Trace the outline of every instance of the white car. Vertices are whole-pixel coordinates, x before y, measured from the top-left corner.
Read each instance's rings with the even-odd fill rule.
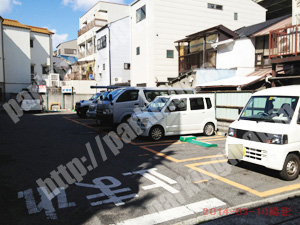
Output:
[[[133,115],[132,120],[136,122],[143,132],[140,136],[149,136],[152,140],[157,141],[161,139],[165,136],[186,134],[203,133],[208,136],[213,135],[217,127],[217,123],[215,115],[215,109],[212,98],[212,95],[192,94],[187,94],[183,95],[162,96],[157,97],[145,108],[143,113]]]
[[[267,89],[254,93],[240,115],[239,118],[230,125],[226,142],[226,156],[231,164],[243,161],[263,166],[280,172],[281,179],[289,180],[293,180],[297,178],[299,174],[300,138],[300,116],[299,112],[300,106],[299,102],[300,92],[300,85],[287,86]]]
[[[20,104],[23,111],[43,111],[43,99],[41,95],[36,92],[24,91],[22,91],[20,97],[21,95],[22,100]]]

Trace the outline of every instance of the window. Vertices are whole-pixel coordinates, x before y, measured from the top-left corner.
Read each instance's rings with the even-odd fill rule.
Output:
[[[168,91],[166,90],[167,91],[158,90],[152,91],[148,90],[144,90],[144,94],[147,101],[150,102],[154,100],[157,96],[166,96],[168,95]]]
[[[140,47],[137,47],[136,50],[136,55],[140,55]]]
[[[203,98],[190,98],[190,104],[191,110],[201,110],[205,109],[204,102]]]
[[[116,102],[121,102],[134,101],[138,100],[138,95],[139,91],[137,90],[128,90],[126,91],[122,94],[121,95],[117,100]]]
[[[172,112],[185,111],[187,110],[187,103],[186,105],[187,100],[185,99],[173,99],[171,103],[170,103],[168,107],[173,106],[175,106],[175,111]]]
[[[34,74],[35,70],[34,72],[34,65],[31,65],[31,74]]]
[[[106,36],[107,35],[103,36],[97,40],[97,50],[99,50],[105,48],[106,48]]]
[[[238,20],[238,13],[234,13],[234,20]]]
[[[144,7],[139,8],[136,12],[136,21],[137,23],[145,19],[146,17],[146,5],[142,6]]]
[[[221,5],[214,4],[208,3],[208,8],[212,9],[223,10],[223,6]]]
[[[67,54],[76,54],[77,53],[76,49],[64,49],[64,53]]]
[[[167,50],[167,58],[174,58],[174,50]]]
[[[32,39],[30,39],[30,47],[33,48],[34,46],[34,40]]]
[[[204,98],[206,99],[207,109],[211,109],[212,107],[211,99],[209,98]]]
[[[44,74],[48,74],[49,70],[49,67],[47,66],[42,66],[42,73]]]
[[[130,70],[130,63],[124,63],[124,70]]]
[[[105,64],[103,64],[103,70],[105,70]]]

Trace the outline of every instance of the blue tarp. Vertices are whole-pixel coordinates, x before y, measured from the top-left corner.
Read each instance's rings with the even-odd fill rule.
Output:
[[[72,64],[78,62],[78,58],[77,57],[62,55],[60,55],[58,56],[68,61]]]

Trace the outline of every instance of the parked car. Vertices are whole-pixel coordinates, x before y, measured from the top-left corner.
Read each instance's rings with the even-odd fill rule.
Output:
[[[42,97],[39,93],[35,92],[26,91],[22,91],[20,97],[21,95],[22,100],[20,103],[21,109],[25,111],[38,111],[42,112],[43,110],[43,103],[44,101]]]
[[[113,91],[102,101],[97,106],[97,123],[100,124],[105,121],[106,122],[116,124],[127,121],[131,116],[137,107],[141,109],[149,104],[157,96],[177,94],[191,94],[196,93],[194,89],[165,88],[157,88],[135,87],[127,87],[125,88],[120,88]]]
[[[107,96],[109,92],[105,91],[107,92],[102,92],[99,97],[92,102],[89,106],[87,113],[86,113],[88,118],[96,118],[97,108],[97,104],[100,103],[102,97],[103,100],[106,96]]]
[[[300,118],[299,109],[300,85],[289,86],[266,89],[253,94],[237,120],[230,125],[226,142],[226,155],[230,163],[238,163],[242,161],[259,165],[278,171],[282,179],[287,180],[293,180],[297,178],[299,174],[300,138]]]
[[[192,95],[183,95],[161,96],[154,99],[143,111],[143,113],[133,115],[132,120],[136,122],[143,132],[140,136],[146,136],[155,141],[161,140],[165,136],[200,133],[204,133],[205,135],[210,136],[214,134],[217,127],[217,123],[215,115],[215,109],[211,95],[194,94]]]
[[[94,100],[99,99],[99,98],[101,94],[102,93],[97,93],[95,94],[88,100],[82,100],[76,103],[75,108],[75,112],[76,110],[77,114],[80,118],[84,118],[88,116],[86,114],[89,108],[89,106]]]

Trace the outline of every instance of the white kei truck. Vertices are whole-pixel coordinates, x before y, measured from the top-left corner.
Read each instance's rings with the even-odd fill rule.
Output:
[[[230,125],[225,149],[229,164],[233,161],[238,163],[242,161],[259,165],[278,171],[281,178],[285,180],[294,180],[298,178],[299,172],[300,142],[300,105],[299,101],[300,93],[300,85],[292,85],[288,86],[271,88],[254,93],[239,116],[239,118]]]

